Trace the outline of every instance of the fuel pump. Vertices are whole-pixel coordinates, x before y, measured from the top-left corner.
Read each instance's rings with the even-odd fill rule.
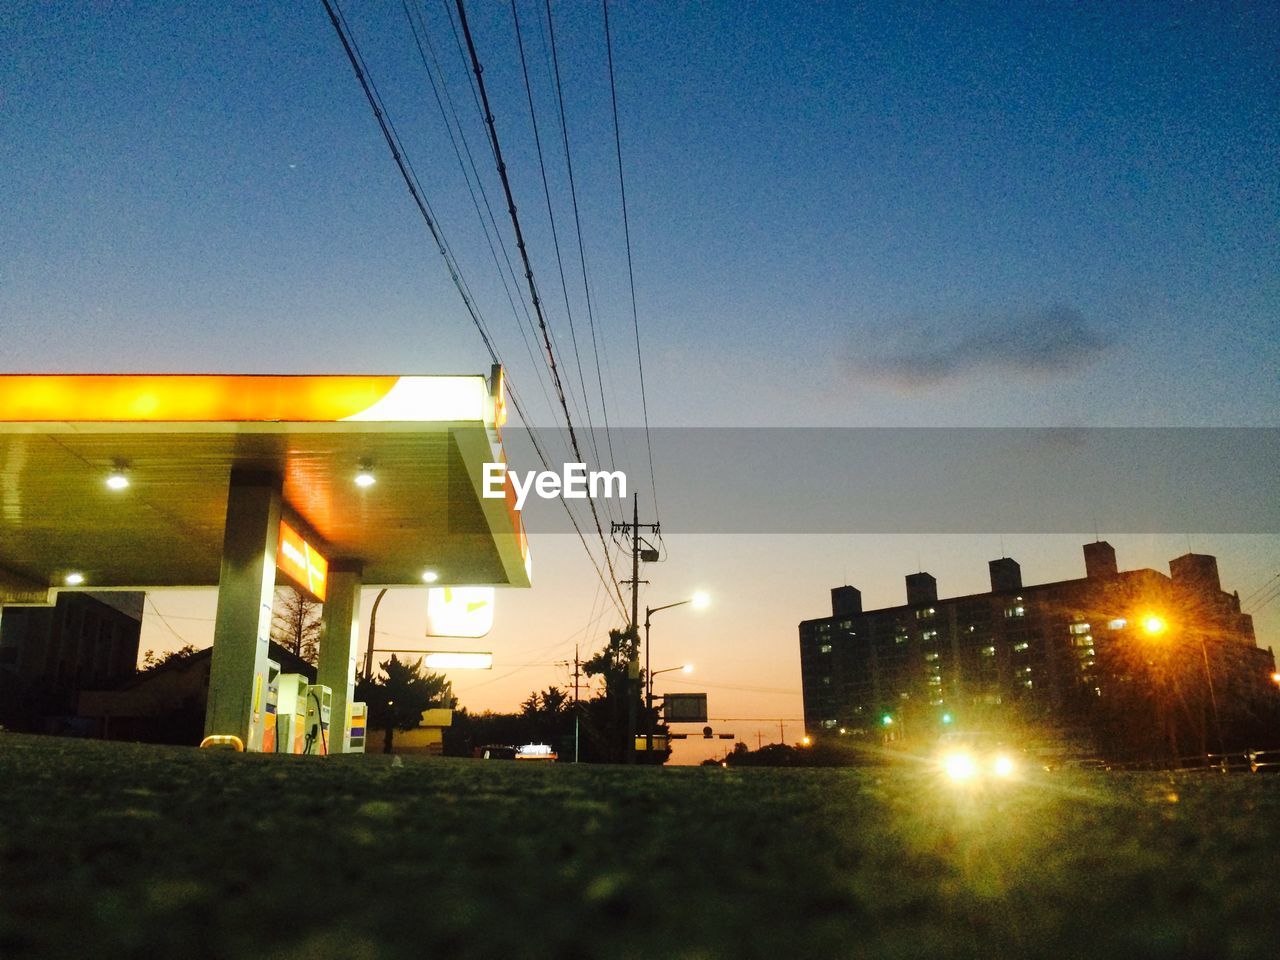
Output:
[[[332,689],[326,685],[311,684],[306,687],[305,706],[306,714],[304,722],[304,753],[315,755],[326,755],[330,752],[328,739],[332,705]]]
[[[279,691],[280,665],[274,661],[269,660],[267,664],[266,696],[263,717],[264,721],[262,747],[262,752],[276,752],[278,748],[278,697]]]
[[[365,753],[365,742],[367,718],[367,708],[365,703],[359,702],[351,702],[350,707],[351,720],[349,725],[350,733],[350,741],[349,752],[356,753]]]
[[[304,752],[305,746],[306,694],[308,683],[307,678],[301,674],[282,674],[278,677],[276,747],[280,753],[300,754]]]

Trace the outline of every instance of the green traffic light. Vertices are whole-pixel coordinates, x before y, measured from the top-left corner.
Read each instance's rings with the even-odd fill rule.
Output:
[[[953,721],[953,716],[949,713],[944,713],[941,718],[942,724],[951,724]]]
[[[893,719],[891,715],[886,714],[882,717],[882,721],[883,725],[887,726],[892,725]]]

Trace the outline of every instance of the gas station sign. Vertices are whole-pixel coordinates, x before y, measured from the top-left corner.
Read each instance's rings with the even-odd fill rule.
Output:
[[[292,526],[281,520],[276,557],[277,567],[318,600],[324,602],[326,594],[327,562]]]
[[[431,636],[479,638],[488,634],[492,627],[494,618],[494,588],[482,586],[455,586],[451,587],[431,588],[428,594],[426,635]]]

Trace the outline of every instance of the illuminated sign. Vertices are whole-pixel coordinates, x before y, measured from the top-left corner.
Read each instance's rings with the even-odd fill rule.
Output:
[[[345,421],[422,422],[481,421],[493,407],[484,377],[449,376],[275,375],[0,375],[0,422],[332,422]]]
[[[425,654],[424,663],[427,668],[434,670],[461,669],[492,669],[493,663],[493,654],[489,652],[469,652],[433,651]]]
[[[323,602],[326,595],[327,561],[295,530],[282,520],[280,524],[276,558],[277,567],[318,600]]]
[[[487,635],[493,626],[495,593],[493,587],[473,586],[432,587],[428,593],[426,635],[433,636],[477,638]]]

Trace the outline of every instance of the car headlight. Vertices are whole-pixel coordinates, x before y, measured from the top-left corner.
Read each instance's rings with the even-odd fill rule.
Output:
[[[999,777],[1006,778],[1012,776],[1015,770],[1015,764],[1012,758],[1005,754],[999,754],[994,759],[992,767],[994,774]]]
[[[950,779],[955,782],[965,782],[973,779],[977,773],[977,765],[972,756],[966,753],[956,752],[947,755],[944,759],[944,769]]]

